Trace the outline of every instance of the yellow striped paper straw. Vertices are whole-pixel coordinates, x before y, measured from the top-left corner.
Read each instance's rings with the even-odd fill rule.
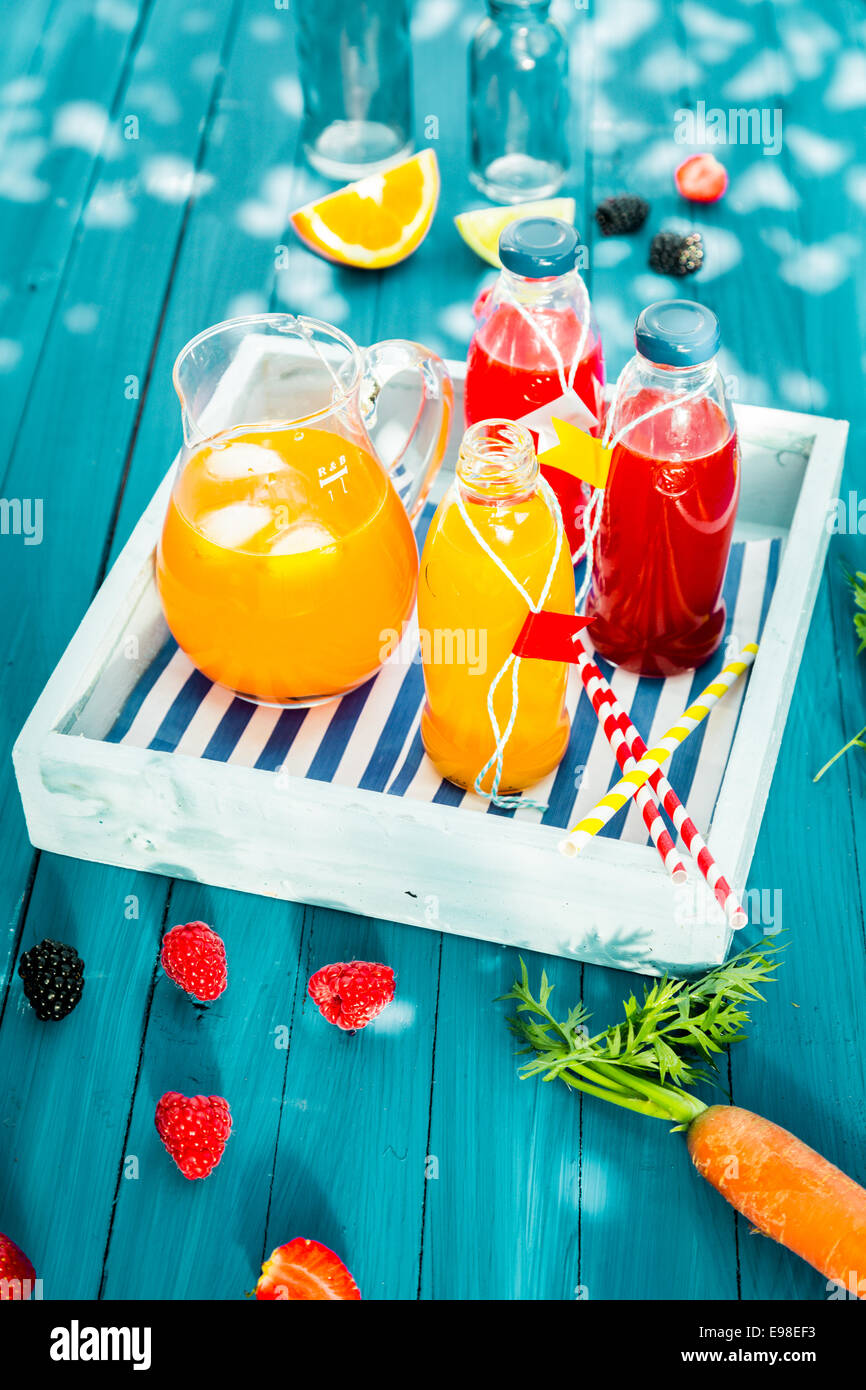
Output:
[[[759,649],[757,643],[748,643],[734,660],[726,664],[716,677],[687,709],[654,747],[602,797],[593,810],[573,827],[567,837],[559,842],[559,851],[568,857],[575,857],[587,844],[639,790],[710,712],[712,708],[751,665]]]

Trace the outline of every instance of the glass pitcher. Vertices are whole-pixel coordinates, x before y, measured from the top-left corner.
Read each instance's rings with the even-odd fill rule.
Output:
[[[312,705],[337,697],[369,679],[389,654],[414,605],[419,559],[411,521],[423,504],[445,451],[453,401],[451,381],[442,360],[422,346],[403,340],[385,341],[363,352],[343,332],[315,319],[280,313],[233,319],[202,332],[181,351],[172,376],[182,409],[184,443],[156,557],[157,585],[167,623],[179,646],[206,676],[244,698],[277,706]],[[382,463],[368,430],[387,448],[392,464]],[[383,392],[393,406],[385,415]]]

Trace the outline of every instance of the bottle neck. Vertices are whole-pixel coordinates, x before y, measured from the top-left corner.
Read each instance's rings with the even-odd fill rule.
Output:
[[[579,276],[576,268],[563,274],[541,278],[528,278],[515,273],[503,267],[500,272],[499,295],[526,306],[545,305],[566,300],[573,301],[579,292],[578,288]]]
[[[676,393],[689,392],[712,382],[717,374],[717,358],[714,356],[704,363],[690,366],[678,367],[654,363],[637,351],[636,361],[643,383]]]
[[[525,426],[506,419],[490,419],[473,424],[464,434],[456,467],[457,480],[465,495],[472,500],[488,503],[523,500],[534,492],[538,484],[539,466],[531,434]]]
[[[551,0],[487,0],[488,11],[493,19],[517,22],[524,21],[528,18],[543,19],[547,16],[550,8]]]

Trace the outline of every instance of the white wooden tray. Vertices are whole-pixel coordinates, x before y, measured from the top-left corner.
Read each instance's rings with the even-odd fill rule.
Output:
[[[651,846],[599,838],[574,862],[556,853],[561,831],[547,826],[300,777],[278,778],[261,769],[105,741],[120,711],[168,636],[154,583],[153,554],[171,488],[172,466],[110,572],[27,720],[12,753],[31,840],[37,848],[289,900],[320,904],[361,914],[648,973],[693,971],[724,959],[732,935],[687,857],[689,889],[674,889]],[[827,509],[838,491],[847,431],[846,422],[744,406],[737,414],[743,457],[743,485],[735,539],[781,537],[783,553],[757,660],[750,675],[712,820],[709,844],[737,888],[744,890],[828,545]],[[453,363],[457,421],[461,421],[463,364]],[[461,430],[454,428],[442,486],[452,465]]]

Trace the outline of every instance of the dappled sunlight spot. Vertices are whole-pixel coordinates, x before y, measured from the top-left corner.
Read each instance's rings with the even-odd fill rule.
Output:
[[[625,237],[608,237],[599,239],[594,246],[592,254],[593,267],[600,269],[611,268],[620,264],[631,257],[633,250],[633,244]]]
[[[604,6],[597,8],[590,18],[582,21],[591,28],[592,40],[596,52],[627,48],[645,35],[656,23],[659,13],[659,7],[655,0],[609,0]]]
[[[94,228],[120,229],[129,225],[135,218],[135,209],[128,196],[126,184],[118,183],[102,185],[95,191],[83,213],[83,221],[86,226]]]
[[[788,94],[793,86],[793,78],[780,54],[773,50],[764,50],[759,53],[730,79],[723,89],[725,97],[737,101],[753,101],[773,99]]]
[[[95,0],[93,12],[96,19],[120,32],[131,32],[137,21],[139,8],[128,0]]]
[[[623,1178],[616,1172],[616,1164],[609,1152],[605,1152],[603,1161],[584,1154],[581,1166],[581,1210],[584,1217],[592,1216],[596,1218],[596,1225],[600,1218],[622,1219],[621,1208],[615,1203],[612,1208],[607,1201],[609,1182],[616,1193],[624,1189],[620,1186]]]
[[[256,42],[273,43],[285,38],[287,32],[284,22],[275,15],[257,15],[252,18],[248,26],[248,32]]]
[[[208,192],[214,183],[213,176],[203,171],[197,171],[191,161],[183,156],[167,154],[152,157],[145,162],[142,172],[143,184],[146,192],[164,202],[174,204],[184,203],[190,196],[198,197]]]
[[[672,175],[677,165],[683,159],[683,147],[674,144],[671,137],[650,141],[634,165],[634,172],[641,180],[654,180],[660,183]]]
[[[861,207],[866,208],[866,166],[858,165],[849,168],[846,172],[844,178],[845,191],[850,199]]]
[[[302,312],[310,314],[327,322],[336,323],[346,318],[351,310],[347,299],[335,289],[335,267],[330,263],[312,254],[296,244],[295,256],[288,268],[278,270],[276,277],[276,291],[279,302],[292,312]]]
[[[475,320],[470,305],[464,302],[456,302],[441,308],[436,317],[437,325],[441,331],[457,341],[468,343],[476,326]]]
[[[120,143],[116,132],[111,127],[108,113],[104,107],[89,101],[74,101],[60,106],[55,114],[52,129],[52,142],[59,147],[80,149],[94,156],[101,154],[109,157],[117,152]]]
[[[43,78],[29,75],[19,77],[12,80],[0,87],[0,102],[11,105],[18,105],[39,100],[45,88],[45,82]]]
[[[193,60],[190,67],[190,73],[194,80],[203,85],[211,84],[216,74],[219,66],[219,53],[215,51],[209,51],[198,54]]]
[[[0,110],[0,147],[4,147],[9,140],[31,133],[41,125],[42,119],[40,112],[34,107],[15,106]]]
[[[417,0],[411,20],[411,34],[413,41],[421,42],[432,38],[448,29],[459,13],[458,0]]]
[[[785,130],[785,141],[798,163],[812,174],[825,175],[834,173],[850,160],[852,153],[850,145],[844,142],[831,139],[807,128],[796,124],[787,126]]]
[[[0,198],[16,203],[31,204],[45,199],[51,191],[49,184],[37,175],[37,167],[48,151],[48,143],[39,136],[25,139],[19,139],[5,147],[0,164]]]
[[[686,85],[696,85],[704,80],[704,69],[689,56],[685,54],[673,43],[662,45],[650,51],[638,69],[637,78],[642,85],[656,92],[678,92]]]
[[[705,50],[715,62],[726,61],[736,47],[753,41],[754,32],[751,24],[726,14],[721,14],[699,3],[684,3],[679,6],[679,16],[690,37],[703,42]]]
[[[633,118],[622,113],[613,106],[602,93],[598,93],[594,103],[592,124],[589,138],[592,149],[596,154],[616,154],[624,144],[632,144],[646,139],[648,132],[647,124],[640,118]]]
[[[840,38],[836,31],[822,21],[814,10],[805,15],[796,14],[784,16],[780,25],[780,30],[783,46],[796,75],[801,80],[808,81],[820,76],[826,66],[827,56],[839,46]]]
[[[607,357],[612,347],[627,350],[630,355],[634,345],[634,318],[628,314],[621,296],[609,296],[595,294],[593,300],[596,314],[603,327],[604,343]],[[636,302],[648,303],[654,298],[660,297],[656,291],[646,296],[641,288],[636,293]],[[641,285],[646,277],[638,276],[632,283],[632,288]],[[653,276],[654,283],[657,290],[657,282]]]
[[[275,79],[272,85],[272,93],[279,108],[288,115],[295,116],[301,114],[303,103],[302,91],[298,79],[292,75],[284,75]]]
[[[730,206],[736,211],[745,213],[760,209],[793,210],[800,205],[800,196],[776,160],[761,158],[750,165],[735,181],[729,195]]]
[[[259,292],[250,291],[235,295],[227,304],[224,318],[235,318],[267,313],[269,305],[267,296]]]
[[[728,348],[723,347],[719,353],[718,361],[720,370],[724,379],[727,396],[733,401],[761,405],[770,404],[770,394],[767,384],[763,378],[747,372],[739,361]]]
[[[100,311],[99,306],[89,303],[80,303],[69,306],[62,315],[63,324],[70,333],[81,335],[92,333],[98,325]]]
[[[822,411],[827,407],[829,396],[824,384],[799,370],[792,370],[781,373],[778,379],[781,392],[787,403],[799,410]]]
[[[135,87],[131,90],[128,99],[129,107],[136,112],[142,108],[157,124],[164,125],[173,124],[180,120],[182,113],[181,107],[170,87],[162,81],[155,80],[136,83]]]
[[[5,373],[13,371],[21,359],[23,352],[22,344],[15,340],[7,338],[0,338],[0,372]]]
[[[849,50],[839,56],[832,78],[825,95],[826,105],[833,110],[853,110],[866,106],[866,55],[856,50]]]
[[[852,262],[859,253],[860,245],[856,237],[848,234],[838,234],[823,241],[807,245],[800,242],[785,228],[767,228],[762,233],[762,239],[780,258],[778,275],[786,283],[811,294],[824,294],[836,289],[850,275]]]
[[[180,26],[183,31],[193,34],[203,33],[212,27],[214,20],[213,12],[203,9],[187,11],[180,19]]]
[[[260,238],[279,238],[285,233],[292,204],[293,192],[296,196],[294,168],[289,165],[279,165],[268,170],[262,178],[259,196],[253,199],[247,199],[239,205],[237,212],[238,225],[249,235]]]
[[[395,999],[366,1027],[378,1033],[387,1034],[394,1034],[405,1031],[414,1024],[416,1015],[416,1006],[408,1002]]]

